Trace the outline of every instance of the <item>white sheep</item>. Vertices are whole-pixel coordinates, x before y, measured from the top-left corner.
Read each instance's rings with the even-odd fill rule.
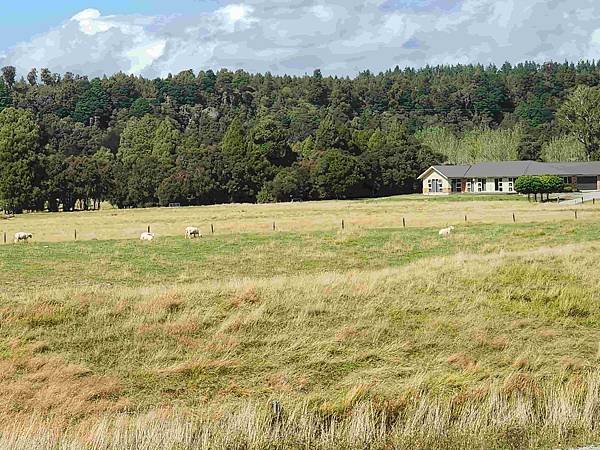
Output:
[[[439,231],[439,235],[441,236],[446,237],[450,236],[453,230],[455,229],[454,226],[450,226],[450,227],[442,229]]]
[[[150,241],[154,240],[156,234],[148,232],[145,232],[141,234],[140,239],[142,241]]]
[[[202,237],[202,235],[200,229],[196,227],[187,227],[185,230],[185,238],[188,239],[192,239],[198,237]]]
[[[16,243],[22,241],[26,242],[33,237],[31,233],[23,232],[16,232],[14,236],[14,242]]]

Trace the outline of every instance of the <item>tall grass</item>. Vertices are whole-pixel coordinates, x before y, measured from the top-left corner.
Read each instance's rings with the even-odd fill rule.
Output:
[[[600,439],[600,376],[596,373],[567,384],[534,385],[516,376],[505,380],[503,385],[488,390],[441,400],[422,392],[390,402],[361,401],[335,415],[312,409],[307,403],[284,406],[280,415],[275,415],[269,405],[249,402],[227,413],[212,408],[193,415],[183,410],[157,409],[143,413],[109,415],[67,427],[58,426],[50,420],[39,417],[0,426],[0,448],[19,450],[39,450],[51,448],[76,450],[135,449],[155,450],[164,449],[365,449],[436,449],[497,448],[516,449],[576,445]]]
[[[598,369],[600,334],[600,280],[596,274],[600,250],[600,227],[590,219],[552,224],[526,224],[459,226],[447,240],[439,237],[435,229],[347,230],[331,233],[279,233],[214,237],[188,242],[181,237],[160,239],[148,246],[136,241],[57,243],[3,246],[0,310],[0,449],[107,449],[417,448],[557,448],[600,441],[600,373]],[[272,408],[274,399],[281,403],[281,415]]]

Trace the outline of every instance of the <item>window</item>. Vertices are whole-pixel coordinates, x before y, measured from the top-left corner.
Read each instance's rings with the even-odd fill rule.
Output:
[[[571,184],[572,180],[571,182],[571,177],[562,177],[563,179],[564,184]]]
[[[442,192],[442,180],[440,179],[429,179],[428,182],[428,191],[431,192],[435,193]]]
[[[514,189],[515,178],[508,178],[508,192],[515,192]]]
[[[462,192],[462,179],[452,179],[451,184],[452,192]]]
[[[471,180],[468,180],[466,183],[466,191],[469,192],[473,192],[473,184]]]
[[[503,186],[502,179],[498,178],[496,178],[495,181],[495,191],[498,192],[502,192],[503,190]]]
[[[477,180],[478,192],[485,192],[486,190],[486,179],[482,178],[481,178]]]

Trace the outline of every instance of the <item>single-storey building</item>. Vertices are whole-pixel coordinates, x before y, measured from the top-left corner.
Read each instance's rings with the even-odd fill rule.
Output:
[[[515,182],[518,177],[525,175],[557,175],[563,177],[565,183],[579,190],[600,190],[600,161],[583,162],[546,163],[534,161],[505,161],[501,162],[488,162],[469,165],[438,165],[430,167],[419,178],[423,183],[423,194],[444,194],[468,192],[475,193],[515,193]]]

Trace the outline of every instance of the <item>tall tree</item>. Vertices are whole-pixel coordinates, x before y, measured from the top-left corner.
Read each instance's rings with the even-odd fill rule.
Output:
[[[600,150],[600,88],[596,87],[578,86],[572,94],[567,99],[558,111],[558,117],[561,124],[576,137],[579,142],[584,146],[586,153],[587,159],[600,159],[599,148]]]
[[[30,86],[36,86],[38,77],[37,70],[36,68],[32,68],[27,75],[27,80]]]
[[[0,111],[12,105],[12,101],[11,98],[10,93],[6,85],[2,79],[0,79]]]
[[[96,124],[96,121],[106,121],[109,115],[110,100],[109,96],[103,87],[100,79],[95,79],[91,81],[88,89],[77,103],[72,117],[77,121],[87,124]]]
[[[16,75],[16,68],[13,66],[6,66],[1,69],[2,75],[2,77],[4,81],[9,88],[12,88],[15,83]]]
[[[40,188],[36,188],[36,150],[39,139],[39,129],[31,112],[10,107],[0,112],[0,203],[5,210],[16,212],[20,212],[33,206]]]

